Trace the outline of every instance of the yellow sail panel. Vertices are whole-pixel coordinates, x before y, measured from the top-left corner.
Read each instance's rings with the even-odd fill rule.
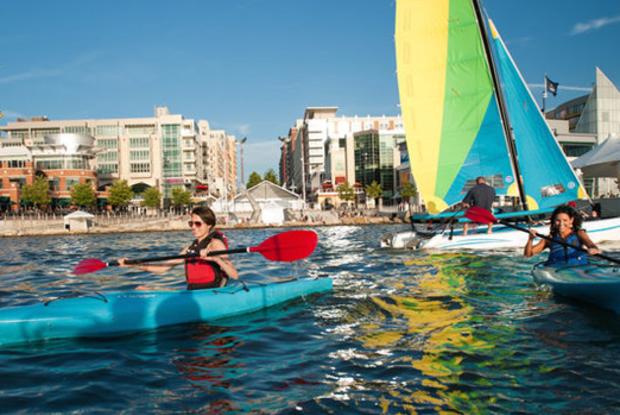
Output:
[[[449,0],[397,0],[395,37],[400,103],[407,140],[407,144],[411,166],[416,165],[416,172],[425,172],[414,177],[429,212],[434,213],[444,210],[449,206],[435,193],[438,171],[443,114],[445,91],[445,84],[448,44]]]

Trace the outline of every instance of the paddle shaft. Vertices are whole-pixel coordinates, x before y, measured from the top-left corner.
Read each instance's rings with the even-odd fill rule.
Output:
[[[570,244],[563,241],[555,240],[549,236],[543,235],[535,231],[535,235],[540,238],[552,242],[557,243],[564,246],[588,253],[588,250],[581,247]],[[497,222],[514,229],[529,233],[529,230],[512,224],[506,221],[502,220],[497,220]],[[596,254],[592,255],[618,264],[620,264],[620,260],[603,254]]]
[[[148,258],[138,259],[129,259],[125,261],[125,264],[130,265],[142,264],[145,263],[158,262],[176,259],[182,259],[191,258],[197,256],[189,255],[175,255],[171,256],[153,257]],[[227,250],[223,250],[213,251],[209,252],[207,256],[213,256],[226,254],[230,254],[250,252],[249,246],[244,248],[239,248]],[[118,266],[120,262],[116,261],[112,261],[107,263],[108,266]]]

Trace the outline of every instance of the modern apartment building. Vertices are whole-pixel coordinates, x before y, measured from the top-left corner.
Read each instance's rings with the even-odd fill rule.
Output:
[[[211,193],[219,197],[223,197],[229,201],[237,194],[237,154],[236,150],[237,142],[235,136],[227,134],[225,130],[209,130],[207,121],[201,121],[199,124],[200,143],[202,150],[203,161],[202,168],[202,175],[205,179]]]
[[[98,188],[102,189],[117,179],[124,179],[137,193],[148,187],[157,187],[166,198],[170,197],[171,190],[176,187],[182,187],[195,193],[199,193],[208,189],[208,184],[216,182],[219,174],[228,176],[222,182],[230,182],[234,184],[236,180],[236,149],[234,144],[230,145],[230,137],[218,132],[212,140],[208,123],[185,118],[179,114],[171,114],[167,107],[156,107],[153,117],[137,118],[71,120],[50,120],[45,117],[39,117],[11,122],[0,129],[5,132],[9,141],[21,142],[25,148],[31,149],[44,143],[46,136],[67,133],[88,135],[94,137],[96,157],[92,164],[97,176]],[[214,151],[220,152],[211,159],[219,162],[225,159],[229,162],[223,170],[211,168],[203,155]],[[237,188],[233,185],[229,190],[234,194]]]
[[[371,129],[355,133],[354,138],[355,176],[357,182],[364,188],[369,185],[374,181],[381,185],[383,192],[382,200],[384,204],[392,204],[396,196],[397,186],[396,168],[400,163],[399,145],[405,142],[405,137],[404,130],[402,129],[382,130]]]
[[[355,165],[353,145],[353,134],[360,131],[372,129],[385,130],[402,129],[402,120],[400,116],[378,116],[354,117],[336,116],[338,107],[309,107],[305,109],[303,119],[297,120],[293,129],[294,137],[289,136],[282,147],[280,166],[287,165],[286,175],[281,172],[281,176],[286,176],[287,181],[283,183],[286,187],[306,196],[307,201],[317,201],[317,195],[325,181],[331,181],[335,183],[348,182],[352,185],[355,180]],[[283,163],[282,158],[287,158]]]

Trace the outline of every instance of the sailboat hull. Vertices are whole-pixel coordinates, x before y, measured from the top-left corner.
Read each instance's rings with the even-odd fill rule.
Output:
[[[461,234],[454,234],[451,238],[449,232],[438,234],[420,244],[419,249],[446,250],[479,250],[503,250],[522,249],[527,241],[528,235],[529,234],[499,225],[494,228],[494,232],[490,234],[484,233],[471,233],[465,236]],[[587,222],[583,223],[583,227],[587,232],[593,242],[599,244],[605,242],[620,241],[620,218],[611,218]],[[545,225],[532,228],[542,234],[548,234],[549,230],[549,225]]]

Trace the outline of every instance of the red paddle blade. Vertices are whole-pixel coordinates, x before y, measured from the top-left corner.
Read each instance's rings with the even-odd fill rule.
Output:
[[[279,261],[290,262],[305,258],[311,254],[317,246],[318,240],[318,236],[314,231],[306,230],[294,230],[281,233],[273,236],[267,239],[257,246],[248,248],[250,252],[259,252],[267,259],[274,261]]]
[[[489,223],[494,223],[498,221],[491,212],[481,207],[473,206],[465,211],[464,216],[473,222],[488,224]]]
[[[73,272],[74,275],[79,275],[94,272],[107,267],[106,263],[98,259],[92,258],[81,260],[78,264],[74,269]]]

